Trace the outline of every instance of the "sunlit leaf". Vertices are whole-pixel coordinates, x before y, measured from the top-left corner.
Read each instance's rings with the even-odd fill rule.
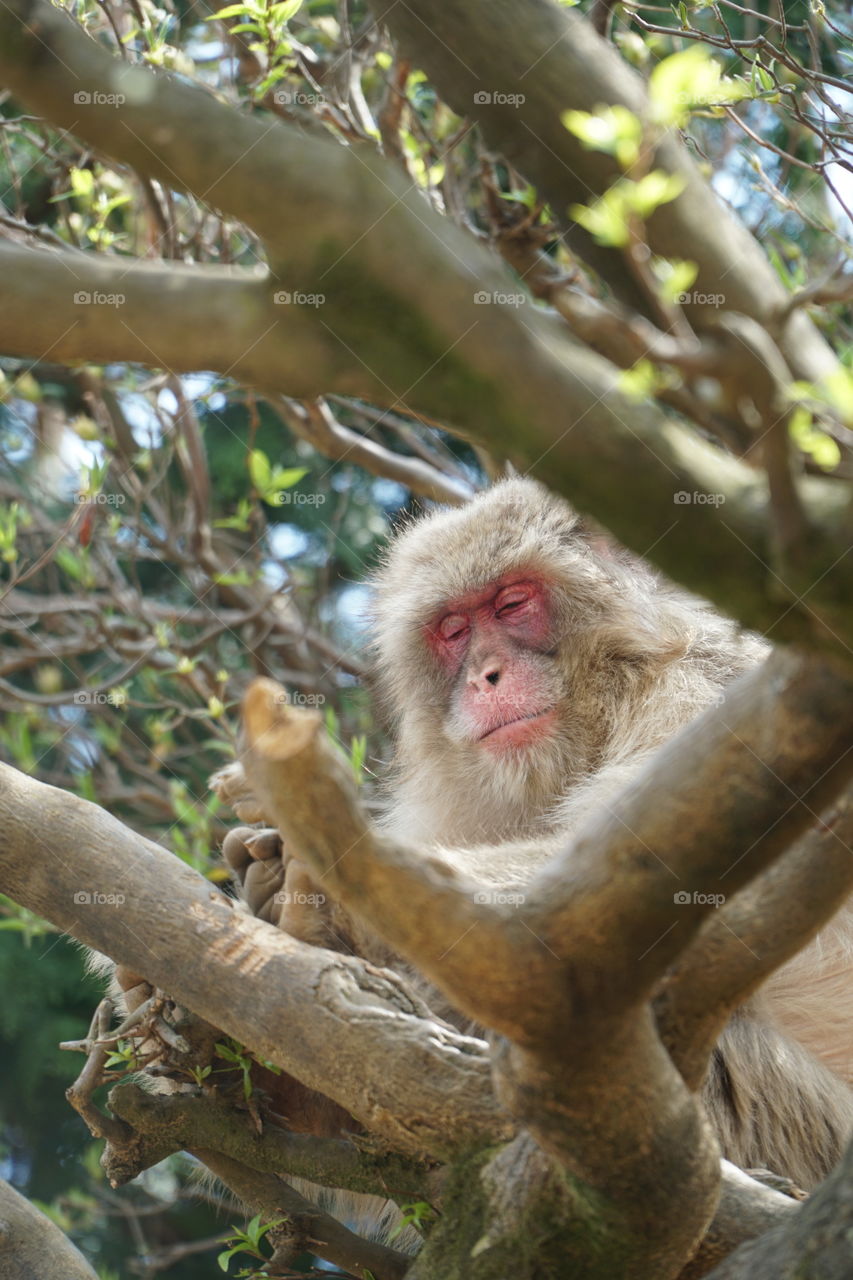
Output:
[[[687,49],[665,58],[652,71],[648,86],[651,119],[658,125],[682,127],[687,123],[692,109],[737,101],[750,96],[749,85],[722,77],[722,68],[704,45],[694,44]]]
[[[642,124],[639,118],[627,108],[619,104],[607,107],[599,107],[594,113],[572,110],[562,113],[561,120],[565,127],[589,150],[595,150],[614,155],[622,168],[628,169],[637,159],[642,138]]]

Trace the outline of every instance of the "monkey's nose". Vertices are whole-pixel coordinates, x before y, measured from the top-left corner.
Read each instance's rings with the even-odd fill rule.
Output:
[[[474,660],[471,665],[467,679],[469,685],[481,693],[486,693],[489,686],[493,687],[498,685],[502,674],[502,662],[499,656],[493,656],[482,662]]]

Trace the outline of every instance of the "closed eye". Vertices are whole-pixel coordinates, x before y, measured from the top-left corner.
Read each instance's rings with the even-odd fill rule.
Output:
[[[531,594],[528,589],[518,586],[508,588],[498,594],[495,601],[495,612],[497,617],[501,618],[517,612],[530,602]]]
[[[468,621],[463,615],[448,615],[439,624],[437,629],[439,637],[445,642],[457,640],[465,634],[469,628]]]

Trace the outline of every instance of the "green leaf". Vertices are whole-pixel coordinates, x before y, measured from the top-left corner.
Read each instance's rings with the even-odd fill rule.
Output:
[[[265,453],[260,450],[252,450],[249,457],[249,473],[253,484],[258,491],[262,493],[269,489],[272,471],[270,462]]]
[[[240,15],[245,15],[252,11],[244,4],[232,4],[203,19],[209,21],[222,20]]]
[[[74,581],[80,581],[84,578],[85,568],[82,556],[67,547],[59,546],[54,559],[61,569]]]
[[[625,190],[625,197],[629,208],[645,220],[656,208],[675,199],[683,190],[687,181],[681,174],[669,174],[662,170],[653,170],[637,182],[626,182],[621,184]]]
[[[69,174],[71,186],[71,193],[78,198],[87,198],[93,195],[95,184],[95,173],[90,169],[83,169],[72,167]]]
[[[773,78],[767,69],[757,60],[752,65],[752,73],[764,91],[771,91],[776,88]]]
[[[579,139],[585,149],[595,150],[614,155],[623,169],[629,168],[637,159],[642,138],[642,124],[638,116],[622,105],[618,104],[607,107],[600,107],[593,113],[572,110],[562,113],[561,120],[564,126]]]
[[[827,409],[847,426],[853,426],[853,372],[841,366],[815,383],[796,381],[790,384],[787,389],[789,398],[793,401],[809,401],[815,408]]]
[[[308,468],[277,468],[273,470],[270,480],[269,488],[273,490],[289,489],[295,486],[308,472]]]
[[[251,503],[246,499],[241,499],[238,504],[237,511],[234,516],[224,518],[214,521],[214,527],[219,528],[231,528],[243,532],[248,531],[251,514]]]
[[[302,5],[302,0],[280,0],[280,2],[273,5],[270,10],[270,14],[274,21],[282,23],[286,23],[297,14]]]
[[[652,269],[660,287],[659,292],[663,300],[671,304],[684,301],[683,295],[692,287],[698,275],[698,264],[689,260],[654,258],[652,264]]]
[[[825,389],[827,402],[836,410],[844,423],[848,426],[853,426],[853,371],[842,367],[829,373],[821,380],[821,384]]]
[[[743,82],[739,83],[722,77],[720,64],[712,58],[707,48],[699,43],[683,51],[672,55],[660,62],[652,71],[649,81],[650,116],[654,123],[663,126],[684,127],[694,108],[738,101],[750,95],[749,87]]]
[[[587,229],[599,243],[617,247],[626,247],[630,238],[630,218],[633,213],[645,221],[657,207],[674,199],[683,189],[685,180],[679,175],[668,174],[661,170],[654,170],[636,182],[623,178],[590,206],[574,205],[568,210],[577,223]]]
[[[624,247],[629,243],[630,235],[627,213],[624,201],[620,199],[615,187],[590,206],[572,205],[569,210],[571,217],[581,226],[588,230],[597,242],[604,245],[616,247]]]
[[[357,783],[361,784],[363,777],[363,770],[366,758],[367,750],[367,740],[365,735],[360,735],[355,737],[351,740],[350,753],[350,763]]]
[[[815,427],[812,415],[805,407],[800,406],[791,413],[789,421],[789,433],[792,439],[802,451],[812,457],[818,465],[828,470],[835,469],[841,458],[841,453],[837,442]]]
[[[620,391],[629,398],[636,401],[641,401],[653,395],[661,382],[659,370],[648,360],[643,359],[639,361],[630,369],[620,371],[617,382]]]

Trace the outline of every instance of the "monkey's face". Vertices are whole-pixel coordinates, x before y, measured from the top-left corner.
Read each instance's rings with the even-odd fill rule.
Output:
[[[555,735],[558,725],[557,707],[562,687],[557,663],[553,652],[554,630],[548,591],[544,581],[534,575],[512,573],[480,590],[447,602],[426,628],[426,642],[441,670],[447,692],[443,730],[452,742],[499,755],[524,751]]]

